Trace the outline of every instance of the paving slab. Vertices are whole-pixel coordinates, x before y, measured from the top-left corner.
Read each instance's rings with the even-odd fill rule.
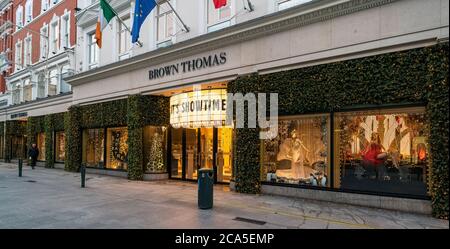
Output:
[[[80,188],[80,178],[79,174],[56,169],[37,168],[33,170],[28,167],[24,168],[23,177],[18,177],[16,165],[0,163],[0,228],[33,228],[37,229],[56,228],[107,228],[111,229],[126,228],[198,228],[202,229],[217,228],[233,229],[237,228],[252,229],[294,229],[381,229],[385,228],[408,229],[426,228],[431,229],[449,229],[449,221],[436,219],[431,216],[317,201],[278,196],[241,194],[230,191],[226,186],[216,185],[214,191],[214,208],[210,210],[201,210],[197,208],[197,184],[172,180],[167,180],[150,182],[132,181],[118,177],[88,174],[87,188]]]

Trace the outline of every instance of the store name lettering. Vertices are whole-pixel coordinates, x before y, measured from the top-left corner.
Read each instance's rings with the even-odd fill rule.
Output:
[[[184,73],[191,72],[203,69],[222,65],[226,64],[227,60],[227,56],[226,52],[221,52],[221,53],[198,58],[192,60],[184,61],[180,63],[169,65],[162,67],[153,69],[149,71],[149,80],[158,79],[168,76],[172,76],[180,73]]]

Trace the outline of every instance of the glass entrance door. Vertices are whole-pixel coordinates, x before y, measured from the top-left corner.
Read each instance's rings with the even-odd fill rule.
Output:
[[[200,168],[214,169],[214,133],[213,128],[200,128]]]
[[[186,155],[184,159],[185,165],[185,179],[193,180],[197,180],[197,171],[199,167],[198,162],[198,130],[196,129],[187,129],[185,130],[186,134],[185,151],[185,155]]]
[[[171,166],[171,177],[173,178],[177,178],[181,179],[183,175],[182,169],[183,153],[183,129],[179,128],[180,129],[172,129],[171,140],[171,147],[170,154],[172,154],[168,157],[171,158],[170,164]]]
[[[232,128],[218,128],[217,135],[217,147],[216,162],[217,182],[230,182],[232,175],[232,144],[233,146],[232,140],[233,132]]]
[[[172,129],[171,136],[171,155],[172,159],[171,168],[171,178],[176,178],[186,180],[197,180],[198,170],[202,168],[215,169],[215,182],[229,182],[232,175],[232,138],[233,130],[230,128],[196,128],[180,129]]]

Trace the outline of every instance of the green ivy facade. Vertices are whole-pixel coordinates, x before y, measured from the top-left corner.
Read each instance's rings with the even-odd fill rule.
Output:
[[[11,152],[10,148],[12,147],[12,137],[15,136],[23,136],[26,134],[27,126],[27,122],[21,121],[8,121],[4,122],[0,122],[0,136],[4,137],[4,138],[6,142],[3,148],[4,149],[3,153],[5,161],[8,162],[11,158]]]
[[[146,126],[169,126],[169,101],[166,97],[142,95],[133,95],[125,99],[117,100],[90,105],[82,106],[71,106],[64,122],[67,139],[65,169],[69,171],[78,171],[82,162],[82,130],[86,129],[110,127],[128,127],[128,178],[134,180],[142,180],[144,175],[143,166],[143,128]]]
[[[449,153],[448,149],[449,139],[449,112],[448,57],[449,47],[448,42],[434,46],[350,60],[264,75],[255,74],[241,77],[232,82],[228,86],[228,91],[234,93],[258,92],[279,94],[279,115],[294,115],[314,113],[329,113],[341,111],[348,107],[395,105],[418,103],[426,106],[426,114],[428,118],[430,151],[432,160],[431,185],[431,193],[433,212],[435,217],[448,219],[449,209],[449,198],[448,171]],[[257,130],[245,129],[236,131],[235,171],[236,191],[246,193],[258,193],[260,189],[260,151]]]

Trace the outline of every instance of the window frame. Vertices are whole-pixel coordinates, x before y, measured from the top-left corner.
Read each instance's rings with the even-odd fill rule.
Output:
[[[49,52],[55,55],[56,54],[60,51],[61,48],[60,43],[60,27],[59,18],[53,18],[49,25],[50,26],[49,33],[49,48],[50,48]]]
[[[25,23],[27,24],[33,21],[33,0],[27,0],[25,4]]]
[[[23,58],[24,63],[24,67],[28,67],[32,65],[33,64],[32,59],[32,35],[28,35],[24,40],[24,60]]]
[[[70,12],[68,12],[66,13],[60,17],[60,33],[59,31],[60,39],[59,37],[60,43],[60,48],[65,48],[63,47],[69,48],[71,47],[70,40],[70,16]]]
[[[157,10],[155,14],[156,36],[156,44],[157,48],[170,46],[174,43],[177,26],[177,20],[174,11],[168,6],[166,7],[170,8],[162,11],[164,12],[160,12],[161,8],[160,7],[162,6],[158,5]],[[159,33],[160,31],[159,26],[161,17],[162,18],[164,18],[164,37],[162,38],[159,37]],[[168,28],[167,22],[168,24],[168,18],[172,18],[172,26],[173,34],[168,34]],[[176,3],[170,3],[173,5]],[[175,5],[174,8],[176,8]]]
[[[39,61],[43,61],[44,60],[49,56],[49,39],[50,41],[49,33],[49,29],[48,24],[45,24],[41,27],[40,32],[41,36],[40,37],[40,56]]]
[[[15,71],[19,71],[23,69],[23,49],[23,44],[22,40],[18,40],[15,45]]]
[[[303,185],[297,185],[284,183],[280,183],[264,181],[260,181],[262,185],[276,186],[303,189],[308,189],[344,193],[350,193],[370,195],[412,199],[423,200],[430,200],[431,196],[416,195],[408,194],[383,192],[379,192],[360,190],[336,188],[335,179],[335,173],[336,169],[339,165],[335,165],[335,161],[339,156],[334,154],[335,148],[335,118],[340,114],[354,112],[396,112],[394,113],[405,112],[408,110],[423,110],[426,114],[426,103],[420,102],[414,103],[392,104],[356,106],[344,107],[337,112],[321,113],[323,112],[315,113],[316,112],[301,114],[282,116],[291,118],[295,117],[311,115],[329,115],[330,130],[329,135],[329,160],[328,165],[330,173],[329,179],[330,183],[330,187],[323,187]],[[279,120],[283,120],[280,117]],[[429,178],[429,175],[425,176]]]
[[[87,62],[88,62],[86,66],[87,70],[91,70],[96,68],[99,67],[100,52],[96,42],[95,39],[95,31],[93,32],[86,33],[87,47]],[[90,49],[93,49],[95,53],[95,61],[92,61],[92,50]]]
[[[326,149],[327,155],[326,160],[327,160],[326,164],[327,170],[326,168],[327,178],[327,187],[320,186],[304,185],[299,185],[299,187],[319,189],[321,190],[324,189],[333,188],[333,182],[331,177],[333,173],[332,162],[332,153],[331,155],[332,148],[331,144],[332,140],[332,132],[331,134],[332,124],[331,126],[332,118],[330,113],[326,113],[320,112],[320,113],[288,115],[278,116],[278,122],[283,121],[292,121],[308,119],[324,117],[328,118],[327,119],[327,133],[326,142],[327,146]],[[276,185],[281,184],[284,186],[298,186],[291,183],[286,183],[270,182],[261,180],[261,182],[267,183],[271,185],[273,184]],[[264,144],[263,141],[260,145],[260,150],[262,150]],[[262,162],[264,161],[260,157],[260,163],[262,168]],[[262,175],[259,179],[264,179]]]
[[[120,20],[117,20],[117,26],[116,24],[117,30],[117,57],[119,61],[127,59],[131,57],[132,46],[131,37],[127,30]],[[132,23],[131,16],[130,14],[126,14],[121,17],[121,20],[125,22],[126,24],[127,20],[129,22],[128,26],[129,28]],[[122,39],[124,39],[124,44],[128,44],[125,46],[128,46],[126,50],[122,51],[121,48],[122,43]]]
[[[49,0],[41,0],[41,13],[43,13],[49,9],[50,7]]]
[[[299,5],[305,4],[310,2],[314,0],[274,0],[275,2],[275,10],[277,11],[281,11],[289,9]],[[281,8],[279,7],[282,5],[288,3],[290,3],[290,6]]]
[[[16,16],[15,20],[17,25],[16,26],[16,31],[17,31],[21,30],[24,25],[24,9],[22,5],[19,5],[16,10],[15,14]]]
[[[222,7],[218,9],[213,8],[213,10],[218,12],[216,14],[218,18],[218,22],[211,24],[209,22],[209,14],[210,6],[214,3],[210,0],[206,0],[205,6],[206,18],[206,33],[214,32],[231,26],[235,24],[235,20],[234,19],[236,11],[236,1],[234,0],[229,0],[227,1],[227,5],[229,4],[230,11],[230,15],[228,18],[221,20],[220,17],[221,10],[225,9],[223,8],[228,8],[228,6]]]
[[[65,141],[64,142],[64,143],[68,142],[66,140],[66,133],[63,129],[61,132],[61,130],[59,131],[54,131],[53,134],[54,142],[53,140],[54,150],[54,159],[55,163],[64,163],[66,158],[63,159],[65,160],[58,160],[57,156],[58,140],[57,138],[58,134],[64,134]],[[64,153],[66,153],[65,148],[64,149]]]
[[[107,134],[106,133],[107,131],[105,127],[94,127],[90,128],[86,128],[82,129],[81,142],[82,143],[81,148],[82,146],[81,158],[82,164],[85,164],[87,168],[99,169],[106,170],[106,138]],[[90,166],[86,165],[85,158],[86,157],[85,150],[85,132],[87,132],[90,130],[95,130],[97,134],[98,135],[101,131],[103,134],[103,142],[102,140],[101,146],[103,146],[102,154],[102,158],[103,160],[98,162],[98,164],[94,166]]]
[[[32,91],[32,85],[31,78],[26,78],[23,83],[24,99],[23,97],[24,102],[31,101],[33,100]],[[28,98],[29,96],[29,100]]]

